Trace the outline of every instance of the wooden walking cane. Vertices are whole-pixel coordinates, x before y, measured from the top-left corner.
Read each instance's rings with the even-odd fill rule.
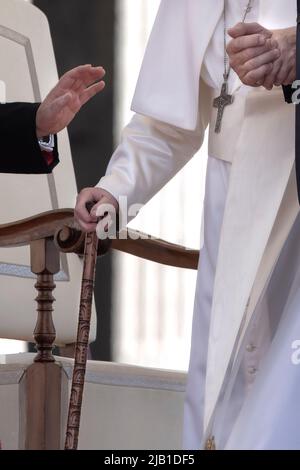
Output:
[[[97,256],[98,240],[96,232],[86,234],[85,240],[84,259],[79,315],[76,346],[75,351],[75,358],[69,407],[65,445],[65,450],[76,450],[78,445],[78,441],[83,393],[87,359],[91,315],[95,276],[95,272]]]

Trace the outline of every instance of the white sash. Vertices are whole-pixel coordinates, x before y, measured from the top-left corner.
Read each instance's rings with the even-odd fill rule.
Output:
[[[205,412],[205,424],[207,425],[215,407],[233,351],[245,312],[251,317],[255,304],[250,295],[254,285],[256,290],[255,299],[259,295],[287,236],[297,212],[296,193],[290,185],[294,185],[294,180],[291,176],[295,157],[294,120],[294,108],[284,102],[280,89],[270,93],[257,89],[247,95],[241,131],[236,142],[220,244],[214,292],[208,354]],[[221,150],[226,148],[225,138],[217,147]],[[235,136],[235,131],[225,137],[230,142]],[[288,192],[290,204],[283,205]],[[260,269],[265,266],[264,276],[260,277]],[[279,236],[276,227],[281,227]]]

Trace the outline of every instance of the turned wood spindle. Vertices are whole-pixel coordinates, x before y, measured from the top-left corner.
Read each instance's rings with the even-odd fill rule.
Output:
[[[34,332],[34,337],[38,353],[33,362],[54,362],[55,360],[52,354],[56,333],[52,317],[54,297],[51,292],[55,289],[54,274],[58,273],[60,269],[60,264],[59,253],[54,243],[52,237],[31,242],[30,246],[31,250],[31,269],[33,273],[37,274],[37,282],[35,286],[38,292],[38,296],[36,297],[38,317]]]

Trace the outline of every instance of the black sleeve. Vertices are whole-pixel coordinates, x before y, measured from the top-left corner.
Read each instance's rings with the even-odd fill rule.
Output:
[[[292,96],[295,90],[292,87],[292,85],[287,85],[289,86],[283,86],[283,90],[285,101],[288,103],[292,103]]]
[[[36,114],[40,103],[9,103],[7,104],[0,104],[0,144],[1,148],[0,161],[0,172],[5,173],[41,174],[50,173],[59,161],[57,147],[57,140],[55,135],[55,147],[53,153],[54,160],[52,164],[48,165],[41,151],[36,134]]]

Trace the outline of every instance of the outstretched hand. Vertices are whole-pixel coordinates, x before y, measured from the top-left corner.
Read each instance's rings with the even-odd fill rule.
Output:
[[[68,126],[83,105],[104,88],[105,84],[103,80],[106,71],[101,67],[94,67],[90,65],[81,65],[65,73],[54,88],[49,93],[38,109],[36,117],[36,132],[38,138],[51,134],[55,134]]]
[[[263,86],[270,91],[275,86],[292,83],[296,75],[296,28],[290,28],[271,31],[256,23],[239,23],[228,31],[229,35],[233,38],[227,46],[227,50],[230,60],[230,65],[236,72],[243,83],[252,87]]]

